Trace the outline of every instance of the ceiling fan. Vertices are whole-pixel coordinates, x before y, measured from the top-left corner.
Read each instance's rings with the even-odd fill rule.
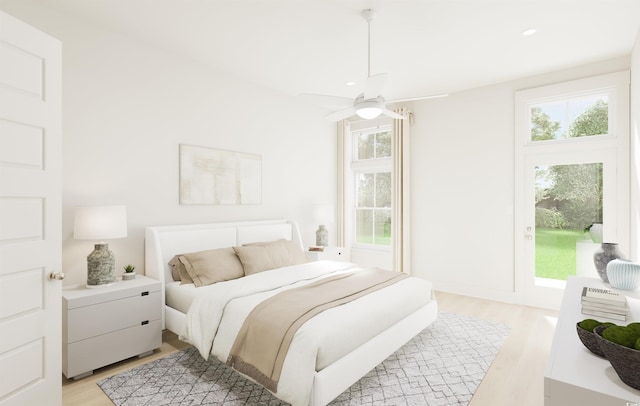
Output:
[[[397,119],[404,119],[405,117],[386,108],[386,102],[381,93],[387,79],[387,73],[371,75],[371,23],[374,19],[376,15],[375,11],[371,9],[364,9],[361,14],[368,24],[368,65],[367,78],[364,83],[363,93],[361,93],[354,99],[345,97],[313,94],[304,94],[300,95],[319,105],[338,110],[328,115],[326,118],[331,121],[339,121],[347,118],[356,115],[364,119],[372,119],[377,117],[381,114]],[[447,94],[440,94],[436,95],[426,96],[412,98],[389,101],[389,103],[427,99],[447,96]]]

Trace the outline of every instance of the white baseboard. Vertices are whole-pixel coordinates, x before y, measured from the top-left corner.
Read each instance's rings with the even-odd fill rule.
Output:
[[[517,304],[523,304],[523,299],[517,295],[515,291],[508,291],[468,285],[463,285],[455,283],[432,281],[435,290],[450,293],[473,297],[484,299]]]

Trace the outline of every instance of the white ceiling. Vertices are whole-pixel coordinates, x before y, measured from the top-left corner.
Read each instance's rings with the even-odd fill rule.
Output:
[[[372,24],[372,74],[386,72],[390,75],[383,95],[389,100],[462,90],[630,54],[640,24],[640,0],[270,0],[35,0],[47,6],[194,59],[287,94],[316,93],[353,97],[358,93],[367,74],[367,24],[360,14],[364,8],[374,8],[378,16]],[[520,32],[531,27],[538,29],[536,35],[525,37]],[[356,86],[346,86],[347,81],[356,81]]]

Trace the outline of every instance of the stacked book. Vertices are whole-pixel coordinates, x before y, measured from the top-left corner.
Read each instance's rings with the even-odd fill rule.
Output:
[[[627,304],[626,297],[623,295],[608,289],[587,287],[584,287],[582,292],[581,301],[583,314],[623,321],[626,321],[627,310]]]

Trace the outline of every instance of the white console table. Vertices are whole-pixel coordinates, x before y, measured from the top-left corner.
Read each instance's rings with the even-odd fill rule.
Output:
[[[626,322],[615,321],[581,314],[581,290],[585,286],[611,289],[609,285],[605,285],[599,278],[570,277],[567,282],[549,358],[545,372],[544,383],[545,406],[564,406],[568,405],[595,406],[623,406],[640,405],[640,391],[632,388],[622,382],[606,359],[593,355],[581,342],[576,331],[576,323],[587,318],[595,318],[602,321],[611,321],[619,325],[640,321],[640,291],[618,291],[626,296],[631,311]]]

